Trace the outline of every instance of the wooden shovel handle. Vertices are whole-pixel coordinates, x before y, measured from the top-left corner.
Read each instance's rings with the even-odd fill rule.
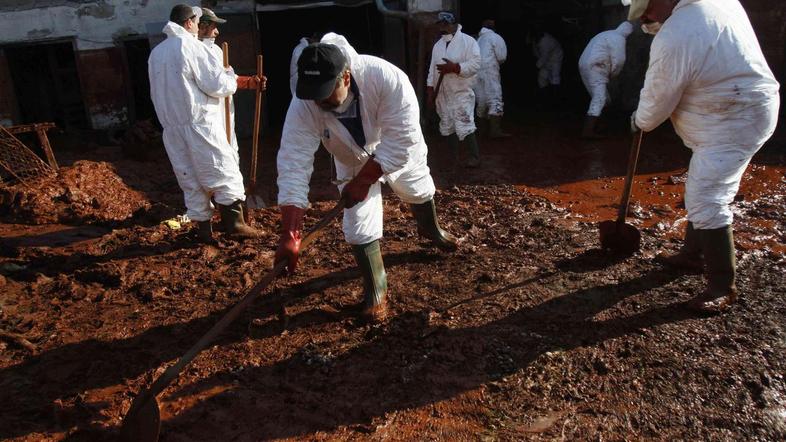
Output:
[[[625,222],[633,184],[633,180],[637,165],[637,162],[643,137],[643,131],[639,130],[638,132],[633,134],[632,139],[628,162],[628,168],[623,192],[618,213],[617,222],[621,224]]]
[[[230,97],[228,96],[224,98],[225,114],[225,122],[227,141],[231,146],[232,140],[231,116],[230,113]],[[224,67],[227,68],[229,67],[229,47],[228,42],[223,42],[222,45],[223,59]]]
[[[250,180],[251,186],[254,187],[256,182],[258,155],[258,149],[261,118],[262,94],[262,90],[258,87],[256,91],[255,113],[253,130],[252,149],[251,161]],[[260,53],[257,58],[257,74],[261,80],[263,76],[263,57]]]

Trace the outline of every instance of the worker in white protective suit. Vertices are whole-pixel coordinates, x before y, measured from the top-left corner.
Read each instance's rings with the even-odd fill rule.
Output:
[[[163,141],[177,179],[183,192],[188,217],[197,222],[199,239],[205,242],[212,242],[211,220],[213,213],[211,195],[219,206],[223,224],[229,234],[243,238],[259,236],[259,232],[244,223],[241,205],[245,198],[243,179],[239,169],[236,150],[228,143],[222,117],[223,98],[232,95],[238,87],[238,77],[231,68],[227,69],[215,62],[208,48],[197,39],[201,9],[177,4],[171,11],[170,20],[163,29],[168,38],[152,50],[148,62],[152,100],[163,129]],[[258,87],[257,80],[246,76],[240,82]]]
[[[626,47],[627,37],[633,32],[633,25],[627,21],[619,25],[616,29],[602,32],[592,38],[583,52],[579,60],[579,71],[583,82],[591,97],[591,101],[586,117],[581,137],[588,138],[598,138],[600,134],[596,133],[596,124],[604,108],[609,100],[608,84],[611,79],[619,75],[623,68],[626,58]]]
[[[540,91],[541,98],[546,100],[551,104],[557,99],[558,93],[558,89],[561,83],[561,70],[563,61],[564,53],[561,45],[555,37],[539,28],[536,28],[534,32],[535,38],[533,48],[533,53],[536,60],[536,66],[538,70],[538,75],[537,80]]]
[[[211,10],[207,8],[202,8],[202,15],[199,23],[198,38],[207,46],[212,57],[213,62],[222,67],[224,66],[223,61],[223,51],[221,47],[214,42],[219,34],[218,25],[226,23],[226,20],[219,17]],[[235,132],[235,121],[234,100],[231,95],[229,98],[230,106],[231,144],[235,151],[239,162],[239,149]],[[226,107],[222,99],[221,113],[220,118],[225,130],[226,130]]]
[[[482,26],[477,40],[480,53],[480,68],[477,75],[477,81],[474,88],[477,99],[477,106],[476,111],[478,117],[489,121],[489,137],[494,138],[508,137],[510,135],[503,132],[501,128],[501,121],[503,114],[504,106],[500,73],[500,65],[507,60],[507,47],[503,38],[495,32],[495,20],[487,19],[482,22]]]
[[[457,246],[457,239],[439,227],[434,201],[435,187],[427,163],[427,148],[420,126],[419,108],[416,95],[406,74],[388,61],[368,55],[358,55],[343,36],[328,32],[320,42],[306,47],[299,58],[296,97],[291,102],[285,121],[278,157],[278,203],[281,208],[282,231],[274,262],[286,261],[289,273],[296,270],[304,213],[309,204],[308,195],[315,153],[321,142],[333,156],[342,197],[345,202],[343,233],[352,250],[364,280],[363,318],[373,321],[383,320],[387,312],[387,282],[379,242],[383,232],[381,181],[385,181],[403,202],[409,203],[421,234],[442,250],[453,251]]]
[[[656,33],[651,49],[650,60],[638,108],[632,117],[632,130],[652,131],[669,117],[675,129],[692,153],[685,193],[688,222],[683,248],[675,255],[660,254],[659,261],[684,268],[701,269],[703,264],[708,283],[706,290],[691,301],[692,306],[702,311],[715,312],[723,310],[737,299],[735,250],[733,240],[731,203],[739,188],[742,176],[752,157],[771,136],[776,126],[779,104],[779,86],[766,62],[748,17],[738,0],[633,0],[631,4],[629,19],[641,18],[645,31]]]
[[[440,119],[440,134],[445,136],[455,159],[459,154],[459,145],[462,140],[469,151],[468,167],[478,167],[480,163],[480,155],[474,118],[475,106],[475,95],[473,87],[480,64],[480,52],[476,39],[460,31],[462,26],[457,24],[454,15],[448,12],[439,12],[437,24],[442,37],[433,47],[427,82],[427,99],[429,107],[435,107]]]

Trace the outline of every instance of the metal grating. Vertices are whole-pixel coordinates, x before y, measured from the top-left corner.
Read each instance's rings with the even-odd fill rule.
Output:
[[[0,183],[4,183],[13,181],[17,181],[25,185],[29,186],[28,180],[44,176],[48,176],[54,174],[54,170],[29,149],[19,140],[15,137],[5,128],[0,125]]]

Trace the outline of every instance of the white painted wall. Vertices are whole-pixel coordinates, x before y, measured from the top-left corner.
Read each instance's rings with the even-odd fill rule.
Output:
[[[179,3],[199,5],[199,0],[105,0],[92,3],[52,6],[23,10],[0,10],[0,44],[31,42],[61,38],[76,38],[77,50],[99,49],[114,46],[114,38],[135,34],[147,35],[145,23],[167,22],[172,7]],[[97,10],[111,11],[111,15],[104,17],[94,15],[89,12]]]
[[[452,5],[452,1],[434,0],[409,0],[409,11],[414,13],[417,12],[434,12],[451,9]]]

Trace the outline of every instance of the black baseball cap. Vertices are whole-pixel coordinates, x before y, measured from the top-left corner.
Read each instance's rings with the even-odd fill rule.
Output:
[[[202,8],[203,15],[200,19],[200,22],[213,22],[219,24],[226,23],[226,20],[219,17],[211,10],[207,8]]]
[[[298,78],[296,86],[296,98],[307,100],[323,100],[332,94],[336,86],[337,79],[347,65],[347,59],[339,48],[335,45],[323,43],[315,43],[305,47],[298,60]]]

